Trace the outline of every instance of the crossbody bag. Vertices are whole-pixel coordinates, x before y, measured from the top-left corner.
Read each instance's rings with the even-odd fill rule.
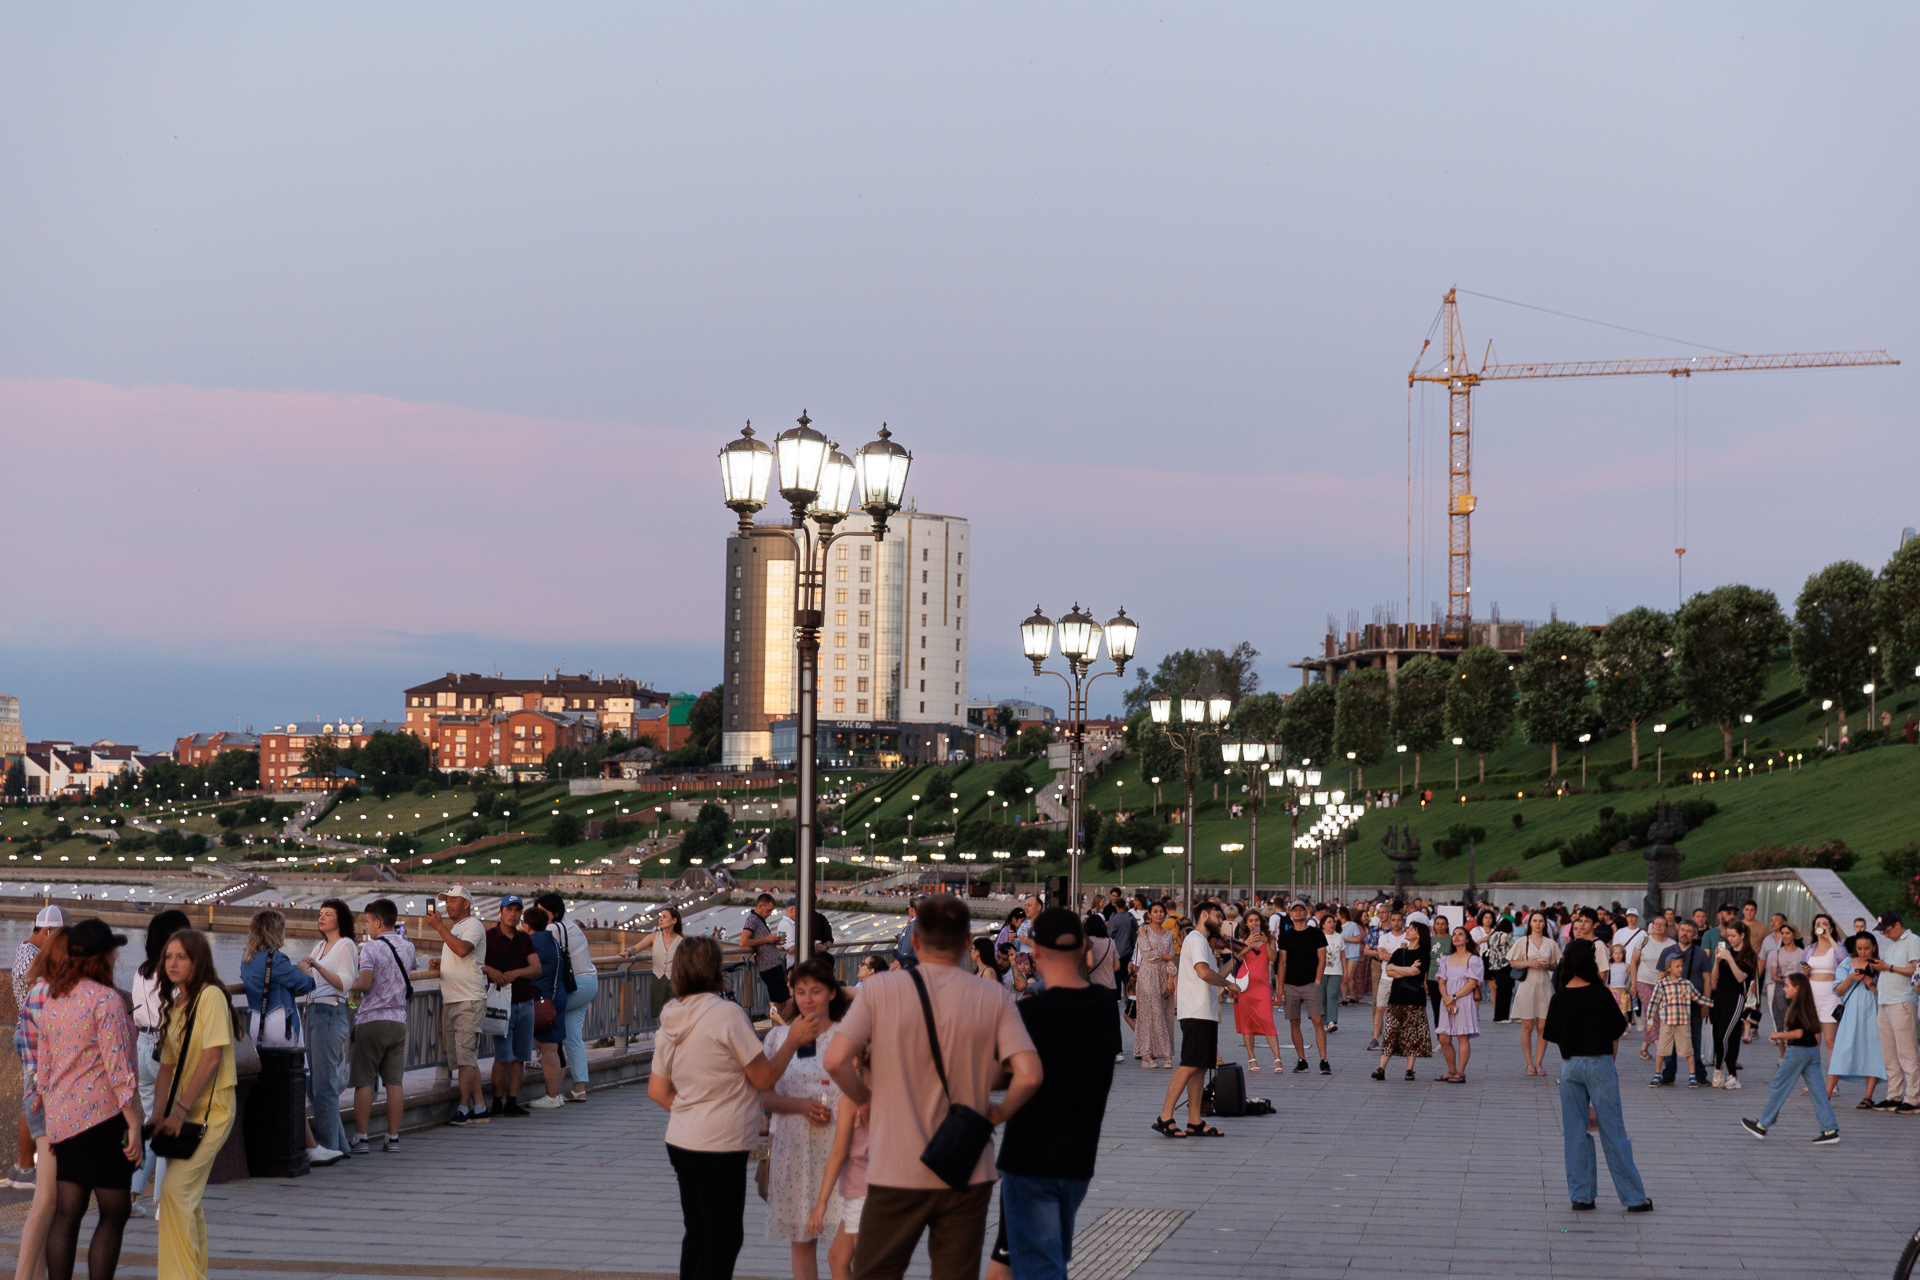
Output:
[[[968,1187],[981,1156],[991,1139],[993,1127],[988,1118],[969,1106],[953,1099],[928,992],[923,978],[917,967],[909,970],[920,1000],[933,1060],[949,1105],[946,1115],[921,1154],[920,1161],[956,1191]]]
[[[206,1132],[205,1116],[209,1114],[213,1088],[210,1080],[202,1122],[185,1121],[177,1134],[170,1135],[159,1131],[156,1123],[145,1127],[155,1155],[170,1160],[184,1160],[193,1157]],[[172,1113],[182,1079],[192,1061],[190,1053],[198,1003],[197,998],[189,1010],[183,1031],[181,1051],[176,1061],[163,1117]]]

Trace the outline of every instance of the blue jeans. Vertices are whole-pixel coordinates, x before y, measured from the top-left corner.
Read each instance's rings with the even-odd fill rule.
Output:
[[[1594,1203],[1597,1179],[1595,1145],[1586,1125],[1590,1106],[1596,1115],[1610,1175],[1622,1204],[1630,1207],[1649,1200],[1633,1160],[1631,1144],[1624,1123],[1616,1067],[1611,1056],[1579,1056],[1561,1063],[1560,1081],[1566,1178],[1571,1202]]]
[[[307,1006],[306,1028],[309,1063],[309,1101],[312,1129],[318,1145],[338,1151],[348,1150],[348,1141],[340,1115],[340,1095],[345,1076],[346,1058],[352,1024],[352,1011],[342,1005],[316,1003]]]
[[[1022,1280],[1065,1280],[1071,1255],[1075,1216],[1089,1186],[1089,1180],[1056,1179],[1001,1174],[1001,1212],[1006,1229],[1012,1272]]]
[[[583,1034],[586,1017],[597,990],[597,974],[588,972],[576,975],[576,990],[565,995],[563,1050],[567,1072],[580,1092],[584,1093],[587,1086],[587,1060]]]
[[[1703,1084],[1707,1081],[1707,1065],[1701,1051],[1702,1037],[1702,1019],[1699,1005],[1692,1005],[1689,1016],[1689,1027],[1695,1070],[1695,1078]],[[1664,1083],[1670,1084],[1675,1081],[1679,1056],[1670,1054],[1660,1063],[1660,1077]]]
[[[507,1034],[494,1037],[494,1059],[497,1065],[533,1060],[535,1001],[528,1000],[512,1003]]]
[[[1794,1085],[1804,1079],[1813,1104],[1821,1131],[1837,1130],[1837,1120],[1826,1091],[1826,1084],[1821,1069],[1820,1048],[1814,1047],[1788,1047],[1777,1068],[1760,1122],[1764,1126],[1771,1126],[1779,1115]]]
[[[154,1093],[159,1065],[152,1055],[161,1038],[157,1030],[139,1030],[137,1036],[137,1058],[138,1090],[144,1115],[151,1117],[154,1113]],[[156,1156],[149,1141],[145,1145],[144,1163],[133,1175],[131,1190],[136,1197],[143,1192],[151,1181],[156,1203],[166,1164],[165,1160]]]

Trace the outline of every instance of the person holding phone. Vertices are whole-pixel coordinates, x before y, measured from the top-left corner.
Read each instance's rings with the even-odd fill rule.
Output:
[[[448,1071],[459,1091],[459,1101],[449,1123],[458,1126],[490,1119],[478,1068],[486,987],[482,966],[486,948],[486,930],[472,911],[470,895],[464,886],[454,884],[442,896],[446,909],[444,917],[432,901],[427,906],[424,921],[441,938],[442,952],[429,962],[429,971],[441,976],[443,1044]]]

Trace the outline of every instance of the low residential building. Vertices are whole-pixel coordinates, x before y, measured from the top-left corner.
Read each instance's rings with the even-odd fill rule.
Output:
[[[140,752],[138,747],[103,741],[87,745],[56,741],[25,743],[21,754],[28,798],[83,797],[109,785],[123,774],[137,775],[167,757]]]
[[[624,676],[566,675],[558,672],[536,678],[512,678],[448,672],[444,677],[405,690],[406,730],[425,740],[433,739],[432,725],[443,716],[483,716],[491,713],[537,710],[559,713],[593,713],[602,731],[632,737],[649,730],[638,727],[650,709],[669,709],[674,697]]]
[[[555,750],[585,750],[598,738],[597,714],[522,709],[481,715],[440,715],[433,720],[429,742],[435,768],[448,772],[489,772],[505,777],[538,773]]]
[[[294,722],[284,725],[276,725],[258,735],[260,755],[260,785],[264,791],[332,790],[347,781],[338,776],[316,778],[308,775],[305,758],[308,748],[316,742],[330,740],[342,751],[362,746],[377,732],[406,732],[408,727],[401,723],[342,719],[337,721]]]
[[[221,731],[212,734],[198,733],[177,739],[173,754],[174,761],[184,766],[201,766],[211,763],[218,755],[231,750],[256,751],[260,749],[260,737],[251,733]]]

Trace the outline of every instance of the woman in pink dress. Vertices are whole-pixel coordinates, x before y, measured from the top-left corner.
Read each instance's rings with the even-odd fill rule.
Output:
[[[1239,974],[1249,979],[1246,989],[1234,1002],[1236,1029],[1245,1041],[1249,1071],[1259,1072],[1255,1042],[1257,1036],[1264,1036],[1268,1043],[1276,1072],[1280,1069],[1280,1052],[1273,1012],[1274,1001],[1272,980],[1274,952],[1264,921],[1257,910],[1247,916],[1240,929],[1240,936],[1246,945]]]
[[[1451,934],[1452,951],[1439,960],[1437,976],[1442,992],[1442,1010],[1437,1029],[1448,1070],[1439,1080],[1449,1083],[1465,1083],[1465,1072],[1471,1049],[1470,1040],[1480,1034],[1477,1006],[1484,979],[1483,962],[1478,954],[1478,947],[1465,927],[1456,927]]]
[[[1167,928],[1166,908],[1156,901],[1149,909],[1139,932],[1134,958],[1136,1006],[1135,1050],[1143,1068],[1152,1069],[1160,1062],[1171,1070],[1174,1056],[1175,1002],[1177,940]]]

